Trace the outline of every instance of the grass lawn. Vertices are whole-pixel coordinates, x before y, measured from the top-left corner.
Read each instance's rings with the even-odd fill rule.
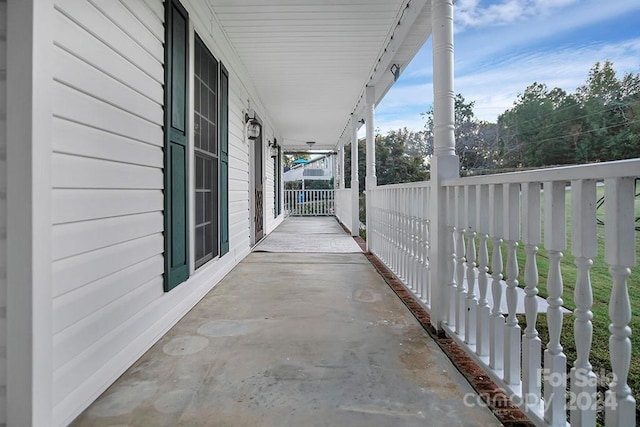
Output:
[[[591,279],[593,294],[593,341],[590,358],[594,371],[598,374],[612,372],[609,357],[609,340],[610,334],[608,328],[610,321],[608,310],[612,287],[612,280],[604,259],[604,225],[598,225],[598,254],[591,270]],[[632,356],[628,382],[633,391],[636,402],[640,403],[640,267],[635,266],[627,282],[632,310],[632,319],[630,325],[632,329]],[[561,266],[564,289],[562,297],[566,308],[575,310],[574,295],[577,269],[574,264],[574,258],[571,254],[571,197],[569,189],[566,193],[567,231],[567,248],[562,259]],[[574,341],[573,328],[574,317],[570,314],[565,316],[561,336],[561,343],[567,356],[568,363],[572,366],[576,358],[576,349]],[[549,263],[546,250],[541,246],[538,256],[539,282],[539,295],[545,298],[548,296],[546,287]],[[537,327],[544,345],[549,341],[545,313],[538,316]],[[520,269],[520,286],[524,286],[523,274],[526,257],[522,245],[518,249],[518,262]],[[636,217],[640,216],[640,199],[636,198],[635,205]],[[604,193],[604,187],[598,185],[597,192],[598,200]],[[597,212],[598,218],[604,220],[604,205]],[[640,232],[636,232],[636,248],[640,248]],[[526,325],[523,316],[519,316],[523,331]]]

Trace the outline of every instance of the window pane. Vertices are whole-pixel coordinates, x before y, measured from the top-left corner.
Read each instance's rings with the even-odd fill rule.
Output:
[[[203,159],[198,156],[197,155],[195,159],[196,169],[196,174],[195,183],[196,189],[201,188],[204,180],[204,178]]]
[[[195,204],[195,209],[196,225],[201,225],[204,220],[204,200],[205,202],[204,193],[196,193]]]
[[[200,148],[201,148],[201,119],[198,113],[194,114],[194,143],[195,147]]]
[[[201,83],[199,79],[195,79],[194,88],[194,107],[195,111],[199,113],[201,110],[200,102],[201,96],[201,91],[200,86],[201,88]]]
[[[213,238],[212,233],[212,225],[208,225],[204,227],[205,232],[204,239],[204,250],[207,254],[212,252],[212,242]]]
[[[210,192],[202,193],[203,197],[204,195],[204,219],[203,217],[204,222],[210,222],[212,219],[212,196]]]
[[[196,228],[195,233],[195,244],[196,260],[202,259],[205,254],[204,249],[204,228]]]
[[[201,137],[200,148],[206,151],[209,151],[208,136],[208,130],[209,128],[207,120],[203,117],[201,121]]]
[[[202,51],[200,47],[200,44],[196,42],[194,50],[195,50],[195,74],[200,77],[201,60],[202,56]]]

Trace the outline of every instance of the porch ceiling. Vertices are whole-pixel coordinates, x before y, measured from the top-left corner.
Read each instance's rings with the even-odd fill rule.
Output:
[[[364,87],[372,81],[376,83],[377,98],[381,99],[393,82],[393,77],[389,69],[391,63],[398,63],[403,69],[431,33],[430,10],[423,0],[208,0],[218,20],[247,71],[264,107],[280,138],[279,142],[287,150],[308,150],[305,141],[316,141],[313,149],[335,149],[353,112],[360,113]]]

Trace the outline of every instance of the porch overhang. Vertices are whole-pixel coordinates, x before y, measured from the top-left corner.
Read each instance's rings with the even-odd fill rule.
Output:
[[[314,141],[313,150],[336,150],[341,141],[347,141],[351,134],[349,128],[351,119],[359,120],[364,104],[364,92],[367,85],[376,85],[376,104],[387,93],[397,77],[390,69],[394,64],[401,72],[419,50],[431,33],[431,9],[429,0],[353,0],[329,3],[323,0],[208,0],[208,4],[247,73],[259,98],[259,105],[246,105],[247,109],[255,109],[273,128],[279,144],[287,151],[308,151],[307,141]]]

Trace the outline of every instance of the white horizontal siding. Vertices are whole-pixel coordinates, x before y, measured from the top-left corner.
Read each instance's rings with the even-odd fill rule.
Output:
[[[54,24],[54,30],[56,34],[54,42],[60,48],[68,51],[120,82],[135,90],[160,104],[163,102],[163,94],[162,81],[158,81],[151,78],[142,70],[122,56],[115,50],[110,47],[84,28],[79,26],[62,14],[56,14]]]
[[[5,425],[6,421],[6,378],[7,374],[6,359],[6,340],[7,336],[6,325],[6,294],[7,290],[6,269],[7,265],[6,258],[7,254],[6,233],[6,179],[6,89],[6,24],[7,4],[6,0],[0,0],[0,425]]]
[[[162,63],[162,54],[157,59],[149,51],[156,51],[158,46],[143,47],[145,41],[139,41],[131,37],[131,33],[141,33],[145,28],[139,20],[133,19],[131,24],[137,27],[140,31],[129,28],[128,33],[123,30],[127,23],[112,20],[96,7],[87,1],[69,0],[55,0],[55,6],[58,11],[70,19],[122,56],[128,61],[139,68],[157,82],[162,83],[164,79],[164,71]],[[160,40],[156,39],[154,45],[161,45]]]
[[[120,1],[55,0],[53,61],[52,184],[52,307],[54,390],[54,424],[65,424],[88,402],[69,396],[80,387],[87,395],[98,393],[105,382],[93,376],[100,366],[109,367],[113,376],[127,367],[113,365],[112,361],[128,344],[113,345],[125,328],[133,331],[132,320],[145,315],[149,326],[161,316],[147,309],[163,297],[162,277],[164,266],[163,214],[163,57],[162,22],[145,2],[128,8]],[[126,338],[135,341],[138,337],[125,334]]]
[[[162,151],[158,149],[159,146],[141,142],[85,126],[79,126],[75,123],[63,119],[55,118],[52,123],[53,131],[52,147],[58,153],[75,154],[81,156],[146,166],[158,168],[163,167],[163,156]]]
[[[159,233],[163,231],[163,216],[161,212],[152,212],[129,215],[63,224],[53,226],[53,236],[52,259],[57,260],[104,248],[119,243],[139,239],[150,235]]]
[[[255,95],[223,33],[214,25],[203,2],[184,0],[196,29],[216,58],[222,61],[230,72],[229,205],[230,227],[230,253],[198,269],[188,282],[167,293],[163,292],[163,136],[163,0],[112,0],[55,0],[53,63],[52,182],[52,252],[54,424],[67,424],[112,382],[182,316],[236,264],[249,253],[249,148],[244,137],[244,111],[248,98],[257,106]]]
[[[52,196],[52,207],[53,223],[56,224],[134,214],[141,213],[163,211],[163,195],[161,190],[132,190],[124,191],[109,189],[100,190],[88,189],[77,190],[73,189],[55,189]]]

